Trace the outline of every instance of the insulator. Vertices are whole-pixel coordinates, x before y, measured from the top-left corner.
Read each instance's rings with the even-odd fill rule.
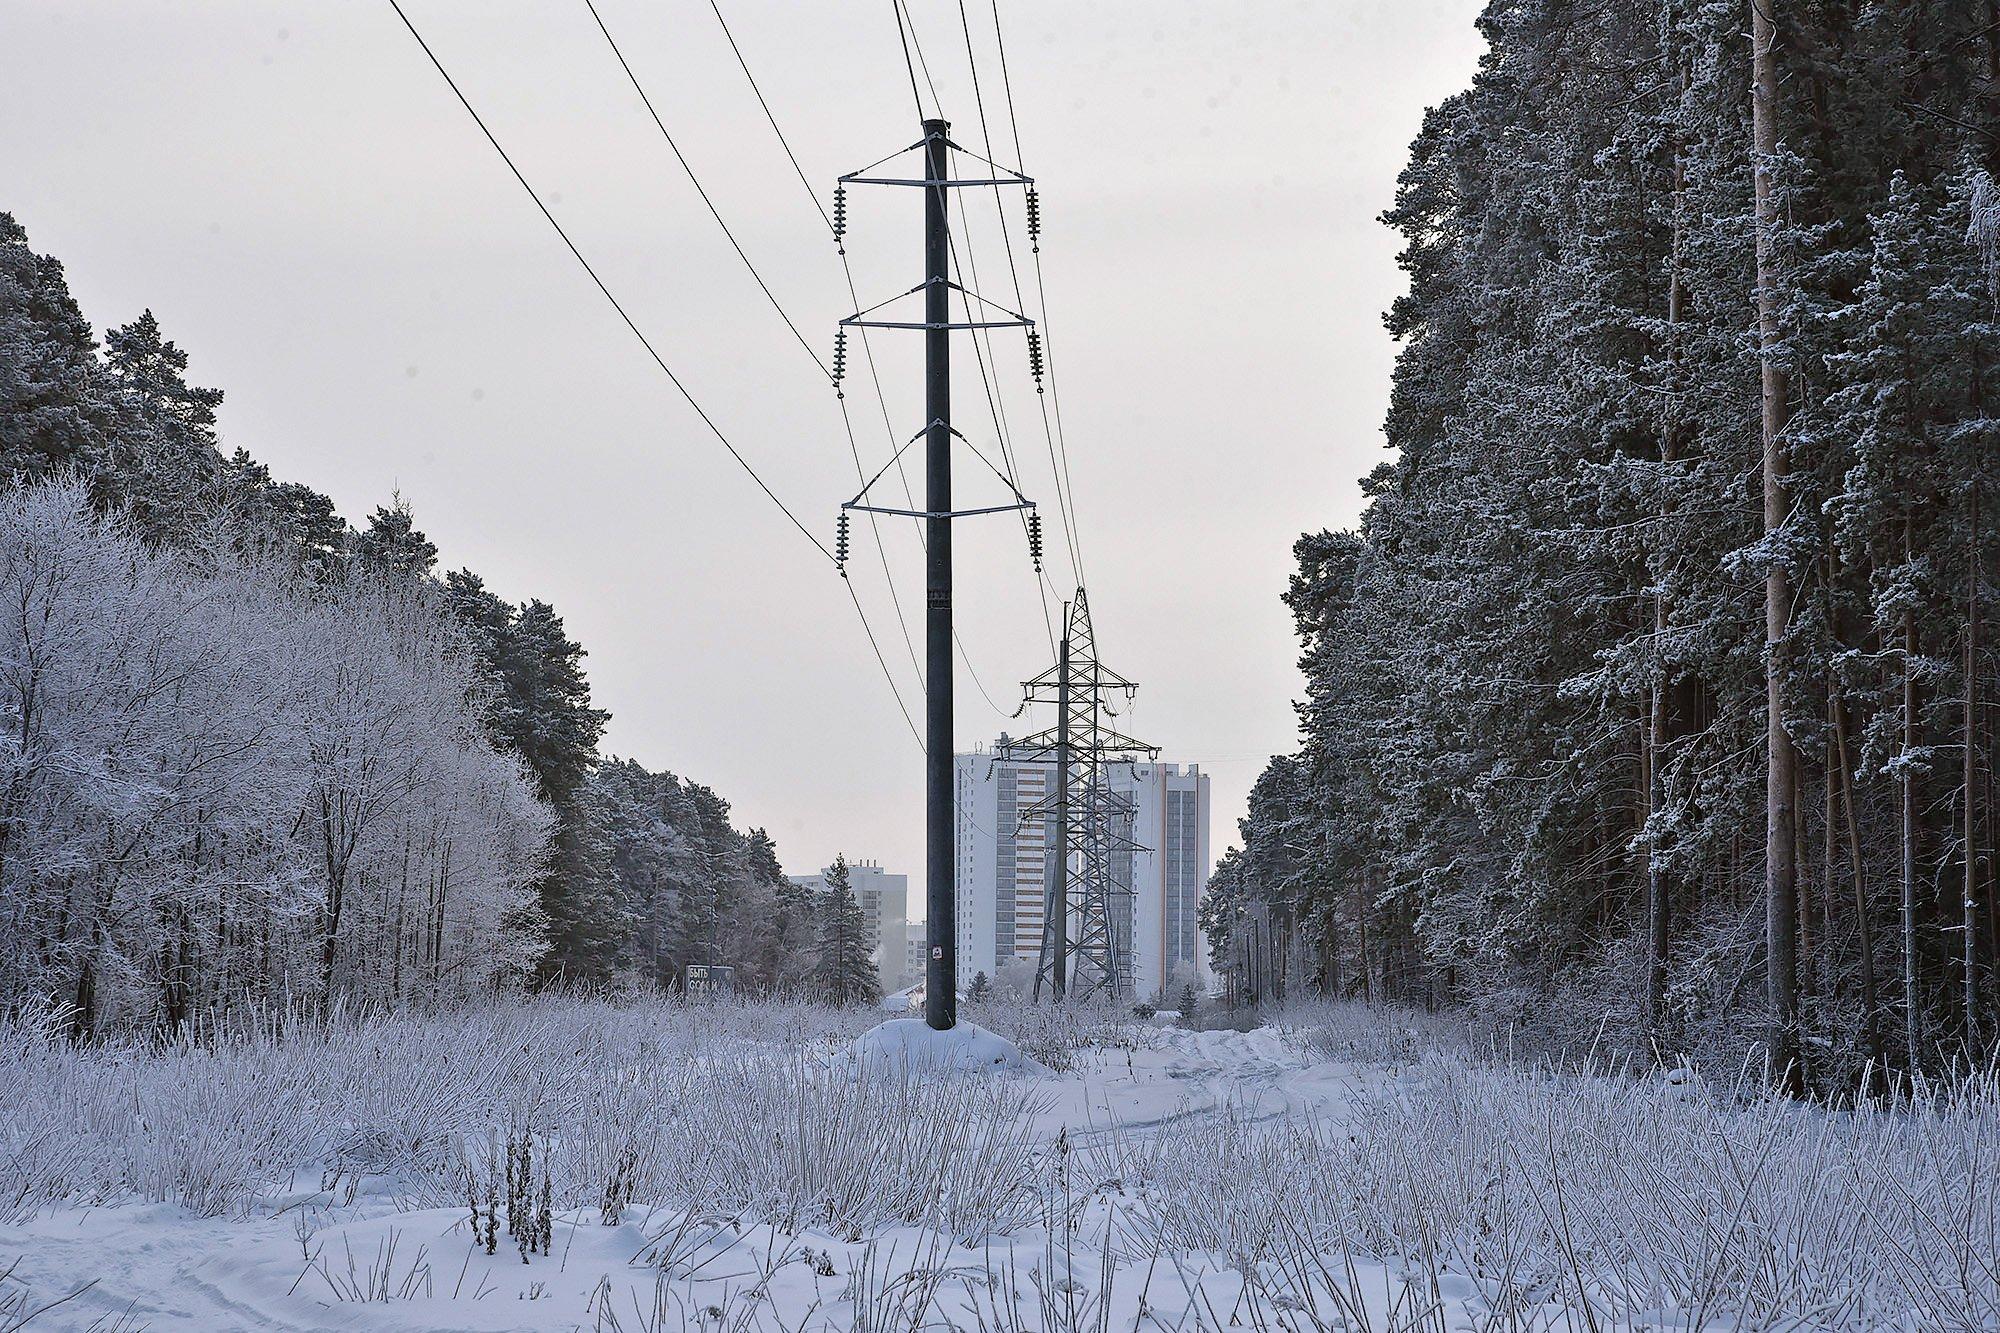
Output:
[[[1041,232],[1041,220],[1038,191],[1031,186],[1025,190],[1028,237],[1036,243],[1034,249],[1038,252],[1038,243]]]
[[[835,555],[836,567],[842,578],[846,579],[845,566],[849,555],[850,537],[850,514],[844,510],[839,515],[837,529]]]
[[[1043,553],[1041,519],[1038,511],[1030,510],[1027,519],[1027,527],[1030,552],[1035,571],[1041,573],[1043,566]]]
[[[1031,327],[1027,332],[1027,340],[1031,373],[1036,382],[1038,393],[1043,391],[1042,384],[1044,372],[1043,355],[1039,331]]]
[[[847,331],[844,327],[837,330],[833,354],[831,377],[836,386],[844,379],[846,363],[847,343]]]
[[[836,187],[833,203],[833,217],[832,224],[834,237],[838,241],[843,238],[847,227],[847,203],[845,185]]]

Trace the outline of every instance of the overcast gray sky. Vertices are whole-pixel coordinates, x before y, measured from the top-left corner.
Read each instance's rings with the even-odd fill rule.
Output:
[[[191,356],[194,381],[224,388],[223,436],[360,519],[400,487],[449,566],[469,565],[506,597],[550,599],[587,649],[597,702],[613,711],[607,749],[708,783],[776,837],[788,870],[808,872],[839,851],[917,874],[922,851],[921,760],[835,575],[714,442],[561,247],[383,0],[0,0],[0,201],[66,269],[85,312],[101,328],[151,307]],[[1477,60],[1474,0],[1001,0],[1026,169],[1042,187],[1048,302],[1082,555],[1105,661],[1143,684],[1129,729],[1214,773],[1217,848],[1227,845],[1263,757],[1294,744],[1295,645],[1281,601],[1297,533],[1354,519],[1358,477],[1377,463],[1393,350],[1379,317],[1400,288],[1393,237],[1377,223],[1423,109],[1466,83]],[[558,217],[723,430],[824,541],[857,482],[830,391],[727,247],[578,0],[405,0],[406,9]],[[848,300],[831,242],[752,96],[706,0],[598,0],[598,8],[736,235],[823,357]],[[721,0],[721,8],[822,200],[836,177],[916,139],[911,91],[887,0]],[[958,620],[976,683],[959,668],[959,745],[991,740],[1049,650],[1019,525],[1002,516],[959,528]],[[849,251],[864,304],[905,289],[921,277],[919,192],[853,191]],[[997,378],[1026,493],[1045,504],[1054,584],[1069,580],[1048,455],[1018,334],[995,340]],[[920,42],[959,143],[982,144],[957,3],[910,0]],[[912,708],[918,685],[866,529],[856,530],[855,585]],[[897,436],[923,425],[917,336],[876,335]],[[1009,306],[1013,290],[990,196],[965,193],[982,288]],[[977,66],[996,144],[1010,144],[988,0],[968,0]],[[922,592],[918,545],[905,524],[883,533],[920,657]],[[956,419],[989,454],[995,435],[968,345],[960,341]],[[850,404],[870,472],[890,453],[857,346]],[[962,496],[977,495],[977,464],[961,455]]]

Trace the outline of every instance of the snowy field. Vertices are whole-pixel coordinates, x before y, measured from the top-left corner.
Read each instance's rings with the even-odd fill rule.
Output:
[[[1894,1109],[1802,1110],[1725,1083],[1509,1068],[1445,1025],[1345,1008],[1302,1011],[1253,1032],[1164,1029],[1096,1014],[986,1008],[978,1021],[1014,1036],[1046,1072],[912,1079],[856,1071],[847,1052],[876,1015],[775,1004],[734,1007],[539,999],[447,1016],[291,1023],[283,1033],[168,1049],[71,1048],[21,1026],[0,1030],[0,1329],[679,1330],[1228,1330],[1989,1329],[2000,1325],[2000,1119],[1990,1085],[1973,1081]]]

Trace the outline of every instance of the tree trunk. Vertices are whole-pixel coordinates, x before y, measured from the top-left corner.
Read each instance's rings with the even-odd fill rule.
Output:
[[[1901,921],[1906,1057],[1909,1070],[1914,1074],[1921,1066],[1921,1027],[1917,961],[1916,908],[1917,813],[1911,761],[1916,747],[1916,688],[1914,670],[1917,642],[1914,614],[1908,608],[1903,612],[1902,715],[1902,763],[1899,774],[1900,803]],[[1910,540],[1907,516],[1904,539]]]
[[[1671,919],[1671,888],[1662,869],[1653,824],[1667,800],[1664,757],[1673,740],[1670,672],[1661,655],[1671,616],[1662,571],[1654,571],[1655,593],[1653,611],[1654,644],[1648,730],[1641,743],[1644,756],[1644,807],[1649,831],[1646,840],[1646,981],[1644,1018],[1648,1040],[1657,1048],[1665,1018],[1665,996],[1669,975]],[[1661,432],[1662,474],[1670,473],[1681,454],[1679,327],[1684,299],[1682,259],[1685,232],[1682,213],[1686,174],[1684,153],[1677,134],[1674,146],[1666,322],[1667,326],[1669,378]],[[1685,91],[1685,69],[1681,69],[1679,82]]]
[[[1788,1091],[1802,1093],[1804,1085],[1797,1035],[1796,875],[1796,758],[1784,718],[1784,692],[1791,593],[1787,568],[1773,557],[1766,573],[1766,686],[1768,725],[1765,897],[1767,942],[1767,990],[1771,1024],[1769,1048],[1772,1068]],[[1773,238],[1776,222],[1770,175],[1778,144],[1776,119],[1778,86],[1775,57],[1777,0],[1752,0],[1754,178],[1756,217],[1756,289],[1761,367],[1764,529],[1768,536],[1783,528],[1787,515],[1787,463],[1782,435],[1788,422],[1789,377],[1775,349],[1780,337]]]
[[[1852,879],[1856,918],[1856,934],[1863,1013],[1864,1041],[1872,1069],[1866,1084],[1872,1092],[1886,1075],[1886,1054],[1883,1045],[1871,915],[1854,800],[1852,772],[1848,742],[1849,727],[1845,702],[1836,697],[1834,704],[1835,737],[1848,856]]]
[[[1976,725],[1978,692],[1977,661],[1980,608],[1980,576],[1978,536],[1980,497],[1976,479],[1970,494],[1970,523],[1968,535],[1968,614],[1962,742],[1963,872],[1962,926],[1963,988],[1963,1029],[1968,1058],[1976,1062],[1980,1049],[1980,1001],[1978,981],[1978,852],[1976,814]]]
[[[1834,736],[1836,704],[1834,681],[1830,672],[1825,684],[1826,694],[1825,734],[1821,750],[1823,781],[1821,892],[1821,915],[1822,933],[1817,957],[1822,986],[1826,994],[1832,995],[1839,989],[1833,966],[1833,943],[1835,924],[1834,886],[1837,882],[1838,802],[1839,795]]]
[[[1323,993],[1334,999],[1340,998],[1341,988],[1340,938],[1338,915],[1339,888],[1335,887],[1327,896],[1327,909],[1323,919],[1323,963],[1321,976]]]
[[[1374,872],[1372,866],[1364,879],[1364,887],[1357,920],[1359,953],[1362,976],[1364,1002],[1372,1007],[1376,1002],[1375,979],[1368,930],[1368,919],[1373,897],[1372,886]]]
[[[1668,891],[1651,830],[1661,802],[1662,785],[1660,751],[1666,732],[1666,703],[1660,668],[1656,667],[1650,702],[1649,732],[1643,739],[1646,826],[1650,829],[1643,843],[1647,864],[1646,871],[1647,955],[1644,1014],[1647,1041],[1655,1046],[1655,1057],[1664,1017],[1664,1002],[1668,973],[1668,948],[1670,921]],[[1656,598],[1656,639],[1664,630],[1664,609]]]

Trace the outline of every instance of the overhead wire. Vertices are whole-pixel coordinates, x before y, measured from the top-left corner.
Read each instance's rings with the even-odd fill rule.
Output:
[[[691,393],[543,201],[398,1],[388,0],[394,11],[459,102],[532,202],[641,346],[732,458],[809,543],[829,561],[834,561],[834,554],[799,519],[741,453]],[[881,651],[879,641],[850,581],[848,587],[853,607],[905,721],[921,749],[923,740]]]
[[[909,58],[909,48],[915,48],[917,65],[922,70],[925,83],[931,93],[932,103],[938,118],[943,119],[942,103],[925,57],[913,14],[909,11],[907,0],[892,0],[899,8],[902,22],[907,24],[907,42],[905,52],[906,65]]]
[[[711,0],[711,8],[775,136],[823,223],[832,231],[833,224],[775,116],[716,0]],[[868,328],[857,328],[884,426],[907,507],[916,509],[912,487],[896,441],[894,428]],[[888,579],[906,647],[920,684],[925,673],[917,660],[907,623],[889,571],[877,514],[869,513],[870,530]],[[990,706],[999,712],[971,660],[955,624],[952,638],[968,674]],[[864,487],[873,483],[866,481],[852,424],[843,394],[840,401],[843,421],[857,474]],[[859,309],[860,299],[845,247],[841,246],[838,253],[852,304]],[[920,548],[925,544],[921,520],[912,520]],[[914,68],[911,73],[913,95],[916,91]],[[894,157],[908,149],[902,149],[887,156]],[[921,119],[922,107],[919,98],[917,108]],[[880,165],[885,157],[864,170]]]
[[[719,0],[710,0],[712,10],[767,120],[814,207],[829,230],[833,231],[833,223],[778,123],[719,7]]]
[[[860,619],[877,662],[890,686],[899,711],[920,751],[927,753],[928,747],[923,736],[916,726],[907,704],[895,683],[875,634],[862,607],[852,581],[843,580],[857,615]]]
[[[959,8],[977,114],[987,157],[980,159],[998,170],[1007,170],[992,159],[993,147],[974,47],[964,3],[960,0]],[[1000,228],[1018,309],[1025,309],[1026,305],[999,185],[991,187],[996,219]],[[1053,439],[1050,443],[1052,483],[1056,487],[1058,515],[1063,524],[1066,548],[1071,556],[1072,574],[1079,574],[1068,511],[1063,494],[1061,477],[1056,474]],[[1048,596],[1054,591],[1045,571],[1038,571],[1037,591],[1052,655],[1057,650]],[[970,223],[961,209],[960,227],[965,239],[966,264],[975,287],[980,286]],[[1004,400],[995,415],[995,426],[1012,466],[1011,432],[1005,423]],[[990,329],[975,331],[975,351],[982,336],[986,341],[986,359],[993,360]],[[990,382],[987,387],[990,408],[994,397]]]
[[[1076,529],[1076,507],[1061,412],[1052,335],[1049,326],[1045,284],[1039,245],[1032,247],[1042,334],[1047,360],[1050,399],[1054,410],[1054,439],[1050,446],[1058,458],[1052,458],[1052,464],[1058,464],[1061,478],[1059,496],[1066,507],[1065,528],[1072,544],[1074,567],[1079,587],[1085,582],[1080,553],[1081,545]],[[996,45],[1017,170],[1026,168],[999,10],[999,0],[991,0]]]
[[[839,391],[832,371],[811,346],[746,252],[666,125],[656,106],[592,0],[584,0],[586,7],[659,132],[715,222],[769,303],[823,376]],[[888,563],[875,515],[869,514],[869,520],[889,597],[912,668],[920,688],[922,676],[906,614]],[[839,400],[839,408],[857,475],[864,471],[852,425],[843,396]],[[769,109],[758,89],[757,95],[769,118]]]
[[[388,1],[448,86],[539,211],[633,335],[713,435],[766,496],[822,555],[831,561],[833,554],[798,518],[762,478],[689,391],[541,199],[396,0]]]
[[[736,237],[663,121],[651,98],[642,85],[592,0],[584,0],[586,7],[658,130],[713,219],[761,291],[799,344],[823,375],[831,382],[832,372],[781,304]]]
[[[990,330],[974,329],[973,346],[1003,454],[1009,458],[1009,471],[1013,474],[1012,452],[1003,423],[1003,413],[994,407],[995,399],[985,362],[991,358]],[[915,50],[917,65],[921,69],[939,116],[943,118],[942,104],[924,52],[914,18],[908,11],[907,0],[894,0],[901,8],[902,19],[907,22],[907,44]],[[1038,575],[1038,591],[1046,634],[1054,653],[1055,639],[1046,586],[1046,574]],[[970,300],[966,292],[965,271],[958,276],[961,300],[967,313],[967,323],[974,322]],[[1011,717],[995,703],[975,675],[975,683],[995,712]],[[970,231],[960,211],[959,226],[965,232],[967,257],[971,259]],[[957,246],[947,227],[947,242],[951,249],[954,266],[958,265]],[[973,275],[972,287],[977,288],[976,265],[968,262],[967,268]],[[987,340],[985,355],[981,356],[980,339],[983,335]],[[1018,475],[1012,475],[1008,481],[1018,492]],[[1026,518],[1023,514],[1021,521],[1026,532]],[[1065,522],[1065,534],[1070,530]],[[1059,509],[1062,501],[1059,491]]]
[[[904,23],[905,18],[901,0],[891,0],[896,19],[898,31],[915,106],[919,120],[925,119],[921,95],[918,91],[915,68],[911,61],[910,39]],[[933,98],[935,103],[935,90],[933,86]]]

